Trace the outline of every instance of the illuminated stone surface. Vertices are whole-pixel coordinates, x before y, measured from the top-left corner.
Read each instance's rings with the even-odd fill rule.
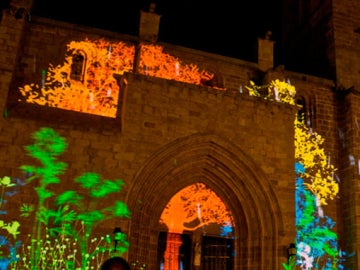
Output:
[[[121,199],[127,203],[132,213],[131,221],[111,220],[98,227],[99,234],[111,233],[119,224],[129,237],[130,248],[126,257],[132,262],[146,263],[148,269],[157,269],[158,263],[157,257],[158,233],[165,228],[159,226],[160,217],[169,200],[180,190],[201,180],[222,199],[233,215],[235,228],[234,256],[234,269],[280,269],[287,260],[285,248],[297,237],[295,231],[294,119],[295,109],[290,106],[249,96],[245,87],[251,79],[266,84],[274,80],[290,80],[297,90],[297,97],[303,97],[307,122],[312,129],[325,138],[325,153],[337,169],[340,182],[339,194],[324,207],[324,213],[336,221],[334,229],[338,234],[344,250],[350,255],[345,264],[351,269],[359,268],[356,255],[359,245],[357,185],[359,152],[358,115],[360,100],[351,86],[359,87],[357,53],[355,42],[343,46],[357,34],[350,28],[359,22],[344,23],[357,17],[343,15],[338,8],[333,8],[334,30],[337,34],[334,43],[329,43],[327,52],[336,68],[335,79],[345,87],[334,84],[334,80],[292,72],[281,66],[270,69],[264,74],[260,73],[258,64],[209,54],[168,44],[162,49],[185,64],[194,64],[213,75],[214,85],[186,83],[167,78],[125,72],[116,79],[120,93],[116,117],[111,117],[111,126],[102,115],[80,117],[78,112],[58,110],[52,107],[24,106],[19,88],[32,83],[41,85],[41,71],[48,68],[51,62],[55,67],[64,63],[68,43],[82,41],[88,36],[97,41],[105,37],[113,42],[123,41],[125,37],[119,34],[56,22],[40,18],[32,18],[31,23],[17,19],[5,12],[1,21],[0,74],[2,97],[0,104],[6,118],[0,120],[2,150],[0,156],[2,176],[23,177],[17,167],[30,161],[22,148],[29,143],[29,135],[43,126],[50,126],[68,139],[69,149],[64,155],[64,159],[70,166],[64,178],[67,184],[66,188],[71,188],[70,180],[84,171],[96,171],[110,179],[121,177],[126,183],[123,193],[112,196],[108,200]],[[7,205],[9,213],[17,213],[21,201],[33,201],[32,189],[25,188],[23,194],[15,194],[13,203]],[[352,1],[332,1],[357,15],[360,7]],[[174,61],[173,74],[182,74]],[[25,234],[32,229],[25,226],[21,229]],[[339,31],[342,22],[348,31]],[[26,5],[27,1],[17,1],[18,5]],[[327,5],[323,5],[320,10],[324,11]],[[242,85],[243,93],[239,93]]]

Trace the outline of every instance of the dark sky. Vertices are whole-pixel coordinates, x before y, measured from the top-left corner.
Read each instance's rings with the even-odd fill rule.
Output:
[[[210,1],[198,0],[119,0],[100,0],[96,1],[86,0],[63,0],[59,1],[47,0],[35,0],[35,6],[32,12],[35,15],[96,27],[125,34],[138,36],[140,10],[148,10],[150,2],[156,3],[155,12],[161,15],[159,41],[174,44],[241,59],[255,61],[257,37],[264,37],[267,30],[273,31],[272,39],[276,41],[280,34],[281,10],[281,0],[266,1],[260,0],[237,1],[231,0]]]

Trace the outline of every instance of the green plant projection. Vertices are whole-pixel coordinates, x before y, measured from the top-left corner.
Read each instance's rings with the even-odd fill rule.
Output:
[[[130,218],[130,212],[125,203],[116,200],[112,205],[102,207],[106,202],[105,198],[112,193],[120,192],[124,184],[122,180],[103,180],[98,174],[91,172],[85,172],[74,181],[78,187],[74,190],[67,190],[61,191],[61,186],[55,187],[61,183],[59,175],[63,174],[67,167],[66,163],[58,161],[57,157],[63,153],[67,147],[66,140],[50,128],[42,128],[33,134],[34,144],[25,147],[27,154],[39,161],[40,166],[24,165],[20,167],[27,177],[26,184],[36,184],[35,190],[37,197],[37,205],[29,204],[23,204],[20,209],[21,216],[33,222],[33,230],[29,237],[29,245],[22,244],[21,249],[15,255],[16,249],[20,249],[18,244],[11,246],[8,250],[9,255],[0,257],[0,262],[5,259],[0,269],[35,270],[50,269],[85,270],[98,268],[106,254],[111,257],[114,251],[119,255],[127,251],[129,244],[125,237],[117,237],[115,250],[110,236],[106,235],[99,238],[95,237],[93,233],[97,226],[103,222],[112,218]],[[1,229],[6,229],[15,239],[21,222],[15,220],[11,225],[13,229],[9,229],[10,223],[0,222]],[[13,186],[13,182],[7,177],[2,180],[6,187]],[[3,237],[0,241],[6,243]]]

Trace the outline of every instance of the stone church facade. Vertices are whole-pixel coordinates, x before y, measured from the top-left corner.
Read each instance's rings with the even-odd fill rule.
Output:
[[[31,9],[31,1],[11,1],[11,8],[4,9],[0,25],[0,110],[5,114],[0,119],[0,175],[21,176],[19,165],[34,162],[24,151],[24,146],[31,143],[31,134],[43,127],[51,127],[67,140],[69,147],[61,159],[69,165],[64,177],[66,185],[71,185],[71,179],[86,171],[95,171],[107,179],[121,178],[126,184],[121,192],[111,196],[108,200],[120,199],[127,204],[131,212],[131,219],[112,220],[98,227],[101,232],[110,232],[119,225],[127,235],[130,243],[126,258],[131,262],[144,262],[149,270],[158,269],[159,234],[162,230],[159,221],[161,214],[168,202],[179,190],[198,182],[204,183],[218,195],[231,211],[234,221],[234,259],[232,269],[282,269],[282,263],[287,262],[287,248],[295,239],[294,120],[298,107],[249,96],[244,86],[251,80],[265,84],[274,79],[290,81],[296,88],[298,101],[303,106],[307,120],[311,128],[325,138],[325,148],[336,168],[340,180],[340,191],[337,198],[323,208],[336,222],[335,230],[339,236],[339,247],[354,255],[348,258],[345,264],[348,269],[358,269],[359,233],[359,167],[360,145],[359,140],[360,96],[360,4],[355,1],[334,0],[308,7],[306,16],[299,11],[299,20],[288,25],[288,35],[283,38],[289,49],[284,49],[285,57],[297,59],[290,52],[299,52],[302,44],[291,44],[296,28],[305,25],[309,29],[299,34],[306,41],[310,40],[306,35],[322,30],[318,40],[307,46],[312,51],[322,48],[330,76],[326,78],[309,73],[287,70],[286,66],[274,66],[273,56],[274,42],[267,38],[259,38],[257,64],[169,44],[157,43],[153,29],[143,29],[144,36],[134,37],[48,19],[27,16],[26,11]],[[137,43],[143,38],[161,45],[170,53],[186,62],[194,64],[215,74],[215,82],[211,85],[197,85],[148,76],[134,72],[127,72],[116,77],[122,94],[119,100],[117,117],[110,118],[18,102],[19,94],[18,88],[41,77],[41,70],[47,68],[50,63],[63,63],[67,44],[72,41],[80,41],[86,38]],[[34,201],[30,190],[21,194],[18,201]],[[306,69],[306,59],[302,58],[302,68]],[[219,86],[227,90],[219,91],[213,86]],[[293,9],[297,1],[290,1]],[[23,13],[15,12],[23,7]]]

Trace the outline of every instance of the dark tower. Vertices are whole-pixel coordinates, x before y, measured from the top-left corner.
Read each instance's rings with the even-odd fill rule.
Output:
[[[299,0],[283,0],[283,17],[281,42],[283,45],[284,52],[282,56],[287,69],[308,73],[327,78],[334,79],[338,87],[348,88],[355,86],[358,90],[360,85],[359,79],[360,69],[360,2],[348,0],[326,0],[322,1],[318,0],[305,1]]]
[[[296,0],[283,0],[283,16],[281,42],[283,45],[281,56],[286,69],[327,78],[335,78],[334,47],[334,41],[332,25],[332,5],[331,1],[324,1],[314,0],[310,1]]]

